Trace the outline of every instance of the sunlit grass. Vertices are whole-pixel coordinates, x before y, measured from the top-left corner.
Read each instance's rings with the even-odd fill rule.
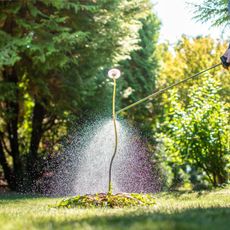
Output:
[[[62,209],[48,208],[61,200],[61,198],[30,197],[23,195],[0,195],[0,229],[51,229],[136,229],[160,229],[165,230],[195,229],[220,230],[225,229],[229,229],[230,223],[230,188],[220,189],[210,192],[191,192],[163,193],[156,195],[157,206],[149,208],[115,209]]]

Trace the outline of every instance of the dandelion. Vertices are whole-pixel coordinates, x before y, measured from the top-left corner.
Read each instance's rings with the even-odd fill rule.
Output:
[[[119,69],[113,68],[114,69],[110,69],[108,72],[108,74],[109,78],[114,79],[118,79],[121,75],[121,73]]]
[[[123,98],[128,98],[133,92],[135,90],[130,87],[128,87],[128,88],[124,90]]]

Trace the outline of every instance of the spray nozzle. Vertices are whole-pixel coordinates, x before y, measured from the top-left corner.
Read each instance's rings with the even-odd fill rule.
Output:
[[[223,56],[220,57],[223,67],[224,66],[226,68],[228,68],[230,65],[230,63],[227,62],[227,57]]]

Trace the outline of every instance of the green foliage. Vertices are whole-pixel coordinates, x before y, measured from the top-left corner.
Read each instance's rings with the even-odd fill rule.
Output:
[[[183,36],[173,48],[173,52],[169,50],[168,44],[163,44],[158,48],[162,58],[161,67],[157,81],[157,86],[160,88],[172,84],[201,71],[219,62],[219,58],[223,53],[226,48],[227,44],[218,42],[209,37],[201,37],[190,39],[184,36]],[[164,136],[164,143],[158,143],[157,150],[160,162],[162,162],[161,166],[163,175],[167,186],[177,187],[183,185],[189,186],[189,182],[197,185],[201,183],[208,187],[210,186],[210,181],[203,169],[196,167],[185,159],[181,157],[181,153],[179,148],[173,149],[169,156],[164,146],[172,146],[176,143],[168,136]],[[155,103],[155,107],[158,115],[157,120],[157,125],[155,129],[156,133],[162,133],[162,123],[167,123],[172,116],[172,112],[176,112],[176,107],[173,111],[172,106],[178,106],[178,109],[183,115],[187,113],[192,102],[193,108],[198,111],[198,108],[194,107],[195,105],[199,106],[199,103],[192,101],[192,97],[199,98],[199,97],[192,94],[193,89],[196,93],[198,89],[203,93],[204,101],[210,97],[208,90],[206,95],[202,90],[202,86],[207,83],[202,76],[199,77],[184,84],[177,86],[177,93],[172,95],[172,93],[168,92],[164,93]],[[225,107],[229,112],[229,104],[230,100],[229,95],[230,80],[228,71],[219,68],[214,69],[206,74],[207,77],[212,78],[214,76],[217,82],[221,82],[221,88],[219,84],[218,89],[212,89],[216,92],[215,97],[217,97],[217,107],[222,105],[223,102]],[[206,126],[200,126],[207,135],[211,132],[208,124],[206,121]],[[217,132],[218,124],[214,124],[216,125],[214,132]],[[199,110],[209,113],[211,113],[201,108]],[[186,124],[192,124],[192,120],[188,123],[189,119]],[[218,113],[222,113],[218,107]],[[168,129],[163,131],[167,133]],[[226,141],[228,138],[225,134]],[[216,110],[214,106],[212,110]],[[167,165],[163,163],[167,161]],[[177,119],[180,119],[179,114]],[[194,139],[194,145],[196,143]],[[207,140],[208,136],[205,137]],[[213,91],[211,93],[213,96]]]
[[[126,106],[153,92],[155,85],[155,77],[158,70],[158,60],[156,48],[159,35],[160,24],[159,20],[151,10],[146,17],[139,20],[140,26],[138,33],[139,34],[137,42],[138,48],[132,50],[129,56],[115,64],[122,72],[122,77],[118,81],[117,88],[119,99],[117,102],[116,110]],[[88,99],[85,101],[84,108],[88,110],[98,112],[98,108],[100,108],[100,114],[103,110],[107,111],[112,106],[111,103],[112,88],[110,80],[105,78],[107,71],[110,67],[109,65],[108,68],[104,68],[97,74],[97,78],[94,85],[89,85],[85,83],[88,88],[90,87],[95,93],[88,96]],[[148,106],[144,105],[132,110],[136,112],[130,112],[122,114],[142,130],[147,132],[151,131],[150,126],[148,122],[141,122],[148,116],[147,120],[151,120],[152,114],[152,104],[148,104]]]
[[[138,48],[138,31],[141,26],[140,20],[145,18],[149,13],[151,7],[149,0],[140,0],[128,1],[124,0],[106,1],[102,0],[92,1],[77,1],[73,0],[59,1],[36,0],[32,1],[1,1],[0,6],[0,106],[0,156],[0,162],[9,181],[13,181],[10,185],[14,190],[25,179],[34,179],[38,177],[43,166],[42,162],[47,160],[43,153],[58,151],[57,143],[65,134],[71,121],[76,120],[94,106],[88,106],[103,97],[101,85],[105,78],[98,74],[106,68],[129,56],[130,51]],[[17,178],[14,174],[19,175],[21,179]],[[13,162],[12,166],[8,162]]]
[[[181,80],[186,77],[190,76],[203,70],[208,68],[216,63],[220,62],[220,58],[223,54],[223,50],[226,50],[227,43],[218,41],[210,37],[203,37],[189,38],[185,36],[181,36],[183,37],[172,47],[173,51],[170,50],[168,44],[162,44],[159,49],[160,54],[161,58],[161,69],[158,76],[157,81],[157,85],[160,89],[165,86]],[[230,80],[228,76],[229,75],[228,71],[221,70],[220,67],[214,69],[209,72],[214,75],[222,82],[223,82],[222,86],[221,95],[225,98],[223,99],[229,101],[229,94]],[[186,95],[191,85],[196,84],[202,84],[202,78],[198,78],[178,86],[180,90],[180,94],[183,94],[186,100]],[[167,95],[165,93],[165,98]],[[166,98],[164,102],[166,102]]]
[[[210,21],[212,24],[212,26],[221,26],[225,28],[225,30],[228,26],[229,28],[230,18],[228,11],[228,0],[202,0],[204,1],[200,4],[193,4],[193,7],[195,16],[194,18],[203,23],[207,22],[205,21]]]
[[[58,203],[56,207],[63,208],[63,207],[70,208],[93,208],[97,207],[110,208],[122,208],[126,207],[147,206],[152,206],[156,204],[156,201],[152,194],[139,194],[133,193],[129,194],[125,193],[114,194],[116,195],[111,194],[99,193],[100,194],[90,195],[79,195],[75,197],[62,200],[60,203]]]
[[[119,105],[119,109],[133,103],[150,94],[154,91],[155,87],[156,75],[158,71],[159,67],[159,63],[156,50],[159,34],[160,24],[159,20],[155,14],[151,13],[145,19],[141,20],[142,27],[139,31],[140,38],[139,45],[140,48],[137,50],[130,53],[130,58],[120,63],[120,67],[122,71],[123,75],[122,82],[119,82],[120,92],[121,92],[122,100]],[[153,110],[153,104],[150,102],[133,108],[125,113],[124,115],[144,132],[148,133],[152,131],[150,125],[152,120]]]
[[[188,38],[184,36],[172,47],[173,51],[170,50],[168,44],[163,44],[159,46],[159,51],[162,61],[160,62],[161,66],[157,79],[157,88],[163,88],[181,80],[189,76],[191,76],[219,62],[219,57],[223,54],[223,50],[225,50],[227,45],[226,43],[218,42],[213,39],[209,37]],[[219,92],[223,101],[230,104],[230,83],[229,72],[220,67],[218,67],[208,72],[209,76],[214,76],[221,84],[221,88]],[[166,91],[161,98],[158,97],[154,104],[157,115],[158,124],[157,127],[160,127],[160,123],[165,121],[165,115],[169,113],[169,109],[170,103],[169,99],[171,95]],[[194,79],[187,82],[176,87],[183,103],[187,104],[188,100],[187,96],[190,91],[192,86],[197,85],[203,85],[203,80],[202,76],[199,77]]]
[[[181,97],[174,91],[169,100],[170,102],[169,111],[164,124],[163,133],[160,137],[164,144],[165,148],[165,156],[160,156],[168,164],[176,167],[185,165],[184,171],[193,173],[191,169],[194,169],[198,172],[203,172],[203,180],[209,181],[214,187],[228,182],[228,175],[230,171],[229,144],[230,129],[229,122],[229,108],[219,95],[220,83],[209,76],[205,80],[203,77],[203,84],[199,86],[197,85],[193,86],[187,95],[188,99],[187,103],[184,103]]]

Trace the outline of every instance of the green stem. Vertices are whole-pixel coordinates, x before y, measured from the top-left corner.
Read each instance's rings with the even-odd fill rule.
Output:
[[[115,156],[117,152],[118,138],[116,122],[116,115],[115,108],[116,92],[116,80],[114,77],[114,83],[113,96],[112,101],[113,99],[112,108],[113,121],[114,127],[115,141],[114,152],[110,162],[109,171],[109,177],[108,190],[108,194],[112,194],[112,167]]]

